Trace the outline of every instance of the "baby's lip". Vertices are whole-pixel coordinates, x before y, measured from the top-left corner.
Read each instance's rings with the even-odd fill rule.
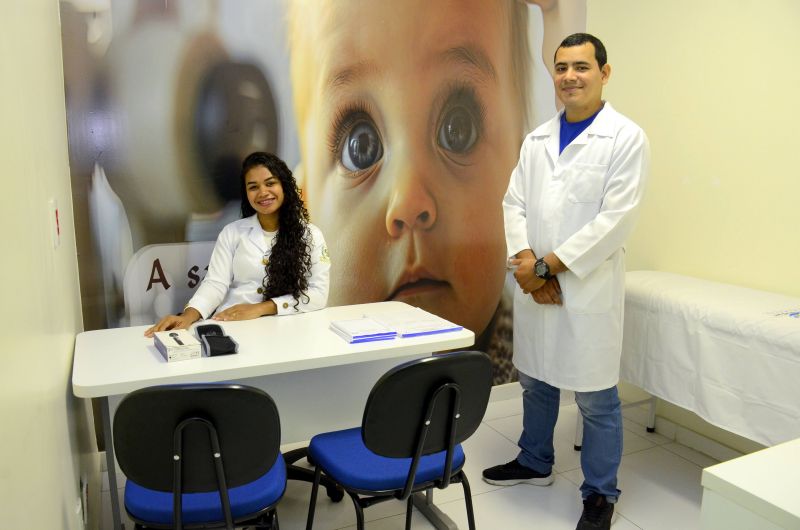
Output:
[[[417,267],[412,269],[406,270],[396,283],[396,286],[386,300],[391,300],[405,296],[408,296],[443,288],[450,286],[449,282],[439,279],[422,267]]]

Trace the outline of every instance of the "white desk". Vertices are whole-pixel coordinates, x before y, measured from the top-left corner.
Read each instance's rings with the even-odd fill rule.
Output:
[[[800,496],[797,492],[797,478],[800,467],[800,438],[704,469],[702,474],[703,496],[701,512],[702,528],[706,530],[724,529],[729,530],[757,530],[800,529]]]
[[[153,345],[153,341],[144,337],[145,326],[84,332],[77,335],[73,367],[73,392],[77,397],[102,398],[103,425],[110,486],[113,494],[116,484],[116,465],[111,437],[111,412],[122,395],[141,388],[157,385],[205,382],[238,381],[266,390],[275,401],[281,416],[282,443],[306,440],[316,433],[359,425],[367,395],[377,378],[390,368],[406,360],[445,350],[469,347],[474,343],[474,333],[468,330],[423,336],[357,344],[349,344],[328,329],[331,321],[408,309],[407,305],[399,301],[327,308],[316,312],[238,322],[221,323],[226,333],[239,343],[239,354],[167,363]],[[121,528],[117,495],[111,494],[115,528]]]

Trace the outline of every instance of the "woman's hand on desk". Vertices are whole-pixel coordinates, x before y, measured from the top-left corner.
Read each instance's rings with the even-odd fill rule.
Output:
[[[188,329],[189,326],[202,318],[202,315],[195,309],[189,306],[184,312],[178,315],[168,315],[164,317],[156,324],[145,331],[144,335],[147,337],[152,337],[155,332],[177,329]]]
[[[272,299],[264,302],[255,304],[238,304],[230,307],[216,314],[211,318],[215,320],[226,321],[246,320],[253,319],[268,315],[273,315],[277,313],[277,308]]]

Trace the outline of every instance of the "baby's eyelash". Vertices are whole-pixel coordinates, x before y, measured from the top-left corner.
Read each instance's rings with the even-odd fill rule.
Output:
[[[336,111],[329,133],[327,141],[328,148],[332,155],[338,156],[342,148],[342,143],[345,136],[356,122],[364,118],[371,120],[369,106],[366,101],[358,100],[344,106]]]
[[[438,146],[443,148],[451,160],[462,160],[476,149],[483,138],[486,124],[486,107],[476,88],[471,84],[458,80],[453,80],[440,95],[436,107],[438,111],[433,137]],[[474,128],[474,133],[467,145],[457,146],[445,145],[443,135],[443,127],[451,112],[459,108],[463,109],[470,116],[469,120]]]
[[[454,81],[448,88],[442,109],[442,114],[448,107],[458,103],[469,105],[475,113],[481,129],[485,120],[486,109],[474,86],[460,81]]]

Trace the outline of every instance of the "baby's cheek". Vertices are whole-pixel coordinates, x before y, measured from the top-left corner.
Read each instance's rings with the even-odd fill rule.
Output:
[[[455,260],[458,264],[455,268],[454,274],[456,275],[458,283],[468,286],[469,295],[473,298],[479,298],[494,290],[492,279],[504,273],[504,240],[497,236],[490,238],[485,233],[483,237],[478,237],[454,250],[458,255]]]
[[[467,238],[462,239],[462,244],[452,249],[454,253],[453,260],[455,267],[453,268],[454,284],[460,294],[462,305],[475,313],[474,317],[484,321],[483,326],[487,322],[499,302],[505,274],[505,242],[502,222],[497,222],[489,216],[467,224],[474,228]]]
[[[374,302],[381,301],[388,295],[389,289],[385,266],[385,256],[381,249],[385,247],[377,222],[364,220],[357,211],[341,214],[336,225],[335,248],[330,249],[332,260],[336,264],[332,266],[331,297],[336,305]]]

